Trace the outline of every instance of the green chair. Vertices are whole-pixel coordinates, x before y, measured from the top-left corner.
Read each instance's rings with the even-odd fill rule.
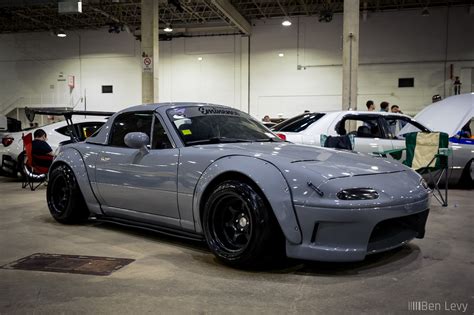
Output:
[[[452,151],[449,147],[449,138],[448,134],[441,132],[426,133],[422,132],[413,132],[405,134],[405,140],[406,148],[402,149],[396,149],[372,153],[375,155],[386,157],[390,155],[393,159],[401,160],[403,151],[406,151],[406,156],[403,164],[413,169],[422,175],[429,174],[430,186],[433,186],[433,195],[443,207],[448,206],[448,158]],[[440,189],[439,184],[444,175],[444,194]]]

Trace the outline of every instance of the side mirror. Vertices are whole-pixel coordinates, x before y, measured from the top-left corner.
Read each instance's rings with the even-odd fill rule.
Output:
[[[147,152],[148,151],[146,146],[150,143],[150,141],[149,137],[145,133],[139,132],[131,132],[127,134],[126,134],[124,138],[124,143],[129,147],[135,149],[140,149],[144,148]]]

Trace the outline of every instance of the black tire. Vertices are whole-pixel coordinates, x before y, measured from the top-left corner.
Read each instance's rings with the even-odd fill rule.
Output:
[[[51,214],[56,221],[66,224],[75,224],[84,222],[89,217],[89,211],[87,207],[74,174],[72,170],[67,165],[61,164],[50,171],[50,177],[48,181],[47,192],[47,202]]]
[[[24,179],[25,177],[24,164],[26,156],[26,155],[25,151],[24,151],[20,153],[17,160],[17,166],[16,164],[17,169],[15,174],[13,175],[16,177],[17,177],[19,173],[21,179]]]
[[[474,179],[472,176],[473,160],[470,160],[466,165],[464,169],[463,170],[459,183],[460,183],[461,187],[469,189],[473,189],[474,187]]]
[[[274,258],[283,256],[284,244],[284,237],[268,204],[258,191],[248,183],[233,180],[229,180],[219,184],[214,190],[205,204],[203,215],[203,229],[208,246],[218,259],[228,265],[241,268],[250,268],[261,267],[270,262]]]

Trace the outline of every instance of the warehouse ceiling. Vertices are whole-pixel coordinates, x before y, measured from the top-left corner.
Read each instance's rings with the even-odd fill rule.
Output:
[[[261,19],[268,19],[281,17],[312,16],[318,17],[321,22],[330,22],[333,13],[343,12],[343,0],[189,0],[158,0],[159,6],[160,29],[170,24],[176,31],[166,34],[169,37],[185,34],[195,34],[227,32],[242,33],[242,28],[238,28],[238,23],[223,11],[219,3],[225,2],[231,4],[242,17],[249,22]],[[77,7],[78,0],[64,0],[60,1],[42,0],[0,0],[0,33],[10,33],[44,31],[55,32],[62,30],[66,31],[71,30],[108,28],[109,32],[116,33],[124,31],[131,32],[138,37],[140,33],[141,0],[82,0],[82,13],[64,13],[60,8],[65,2],[70,4],[75,2]],[[430,8],[444,6],[465,6],[471,13],[474,5],[474,0],[360,0],[361,12],[368,13],[382,11],[411,10],[418,9],[426,15]]]

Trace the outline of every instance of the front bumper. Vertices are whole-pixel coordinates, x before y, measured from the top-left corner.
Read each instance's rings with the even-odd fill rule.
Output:
[[[386,251],[400,246],[415,238],[424,238],[425,226],[428,215],[429,198],[420,201],[394,206],[354,209],[322,208],[294,205],[300,226],[303,239],[301,244],[292,244],[287,241],[286,248],[287,256],[293,258],[322,261],[359,261],[365,259],[366,255]]]

